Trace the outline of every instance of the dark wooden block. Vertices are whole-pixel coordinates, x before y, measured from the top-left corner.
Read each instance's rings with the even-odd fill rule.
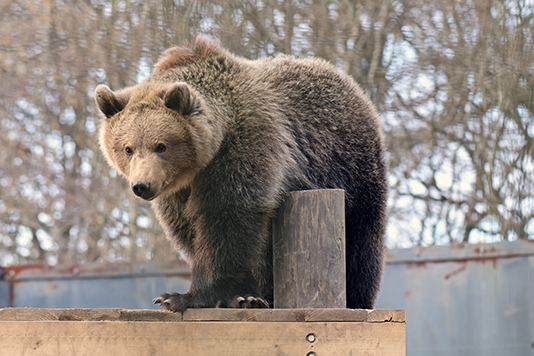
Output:
[[[346,308],[345,218],[344,197],[344,191],[336,188],[331,190],[313,190],[292,192],[287,194],[273,222],[274,292],[274,308]]]

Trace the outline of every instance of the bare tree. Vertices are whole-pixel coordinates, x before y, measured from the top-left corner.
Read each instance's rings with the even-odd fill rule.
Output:
[[[382,114],[389,151],[391,187],[389,245],[401,245],[490,241],[534,237],[534,224],[533,99],[534,95],[533,6],[525,1],[401,1],[251,0],[228,3],[216,1],[147,1],[103,0],[67,2],[38,2],[6,1],[0,7],[0,122],[0,265],[30,262],[69,262],[162,259],[174,257],[148,205],[132,197],[126,182],[104,162],[97,143],[98,114],[91,95],[97,84],[106,83],[115,89],[137,83],[147,77],[165,48],[190,42],[199,32],[218,40],[231,51],[250,59],[285,54],[322,57],[353,76],[370,95]]]

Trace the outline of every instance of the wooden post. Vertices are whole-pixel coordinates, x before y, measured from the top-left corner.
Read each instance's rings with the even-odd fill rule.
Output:
[[[345,218],[344,197],[344,190],[336,189],[320,190],[296,191],[287,194],[273,222],[274,296],[274,308],[346,308]]]

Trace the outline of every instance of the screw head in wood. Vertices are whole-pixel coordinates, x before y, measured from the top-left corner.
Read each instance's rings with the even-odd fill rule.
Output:
[[[314,333],[309,333],[306,337],[307,341],[310,341],[308,342],[313,343],[316,339],[316,337]]]

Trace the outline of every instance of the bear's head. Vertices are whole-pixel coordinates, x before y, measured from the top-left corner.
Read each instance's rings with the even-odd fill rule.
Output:
[[[127,178],[135,195],[149,201],[165,194],[171,193],[188,186],[201,169],[207,165],[217,151],[220,138],[211,117],[209,108],[200,94],[185,82],[175,83],[144,83],[122,91],[114,92],[104,85],[99,85],[95,91],[95,100],[104,117],[100,123],[100,142],[101,148],[109,164]]]

